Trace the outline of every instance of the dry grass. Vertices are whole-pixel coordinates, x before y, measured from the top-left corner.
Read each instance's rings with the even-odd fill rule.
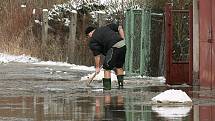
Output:
[[[40,58],[44,60],[61,61],[67,61],[67,57],[68,53],[66,53],[67,48],[68,35],[68,31],[64,31],[65,28],[61,27],[54,31],[49,31],[48,39],[45,46],[41,46],[42,41],[41,40],[41,27],[34,23],[34,19],[41,19],[42,8],[46,8],[55,4],[64,2],[69,0],[39,0],[41,1],[35,0],[29,0],[26,4],[26,8],[21,7],[23,0],[3,0],[0,4],[0,17],[1,15],[0,24],[0,52],[3,53],[15,54],[19,55],[21,54],[25,54]],[[77,51],[75,56],[77,57],[72,63],[88,65],[92,65],[93,60],[89,59],[89,50],[86,43],[85,37],[83,33],[88,21],[83,22],[78,24],[77,30],[77,34],[76,47],[75,45]],[[33,9],[36,9],[36,14],[32,15]]]

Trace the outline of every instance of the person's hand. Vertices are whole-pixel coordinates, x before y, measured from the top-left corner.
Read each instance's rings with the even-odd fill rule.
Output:
[[[100,68],[98,67],[96,67],[95,72],[97,75],[100,71]]]

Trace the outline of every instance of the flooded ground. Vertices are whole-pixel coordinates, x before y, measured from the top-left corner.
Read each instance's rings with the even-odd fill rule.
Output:
[[[68,67],[37,65],[31,64],[12,63],[8,64],[0,64],[0,120],[5,121],[215,121],[215,91],[203,89],[199,89],[199,87],[191,87],[186,85],[168,86],[161,83],[157,80],[126,78],[125,89],[117,89],[117,82],[112,82],[113,89],[109,91],[103,91],[101,82],[95,80],[92,84],[92,87],[87,87],[85,81],[79,81],[81,77],[92,72],[72,70]],[[186,92],[193,100],[193,105],[156,105],[151,102],[151,98],[168,89],[180,89]]]

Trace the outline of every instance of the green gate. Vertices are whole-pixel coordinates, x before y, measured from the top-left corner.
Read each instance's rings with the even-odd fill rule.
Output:
[[[131,9],[126,11],[125,35],[127,48],[125,67],[126,75],[135,75],[156,76],[163,76],[164,68],[164,50],[165,46],[164,35],[164,19],[163,14],[153,13],[152,14],[151,9]]]

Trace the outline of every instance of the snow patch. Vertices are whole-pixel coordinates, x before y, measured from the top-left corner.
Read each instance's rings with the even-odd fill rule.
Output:
[[[60,62],[46,61],[40,61],[42,62],[32,63],[34,64],[43,65],[47,65],[62,66],[68,66],[71,68],[69,69],[82,70],[91,71],[95,71],[95,69],[92,65],[91,67],[80,65],[71,64],[64,62]]]
[[[36,13],[36,9],[33,9],[32,14],[35,14]]]
[[[70,68],[71,69],[82,70],[91,71],[95,71],[95,67],[91,66],[91,67],[80,65],[78,65],[72,64]]]
[[[93,80],[102,80],[103,77],[104,79],[104,70],[103,69],[98,73],[100,74],[97,74]],[[93,73],[89,74],[88,75],[81,78],[81,81],[91,79],[89,78],[93,78],[91,77],[95,74]],[[117,80],[117,76],[116,76],[114,71],[111,71],[111,79],[112,81],[116,81]],[[95,70],[95,69],[94,68],[94,70]]]
[[[42,61],[40,62],[34,63],[32,64],[45,65],[50,65],[63,66],[70,66],[72,65],[64,62],[60,62],[46,61]]]
[[[70,68],[70,69],[84,71],[86,71],[93,72],[89,74],[81,78],[81,80],[87,80],[92,77],[94,73],[92,73],[95,71],[95,67],[93,66],[89,67],[89,66],[80,65],[70,64],[65,62],[61,62],[45,61],[41,61],[38,59],[30,56],[24,55],[26,54],[20,55],[12,55],[1,53],[0,54],[0,64],[3,63],[17,62],[24,63],[30,63],[40,65],[57,66],[66,66]],[[152,78],[144,76],[137,76],[135,77],[130,77],[133,78],[149,78],[153,80],[165,80],[165,78],[163,77],[156,77]],[[96,80],[102,80],[103,77],[104,79],[104,72],[103,68],[97,76],[93,79]],[[117,76],[116,76],[114,71],[111,71],[111,79],[112,81],[116,81],[117,80]],[[50,71],[53,71],[53,69],[50,69]],[[62,73],[66,73],[68,72],[64,72]],[[58,72],[60,73],[61,72],[57,71]],[[51,72],[49,73],[54,73],[52,72]],[[48,67],[47,69],[49,69]]]
[[[48,12],[48,9],[44,9],[41,11],[45,12]]]
[[[96,89],[92,90],[92,92],[102,92],[104,90],[102,89]]]
[[[26,5],[21,5],[21,8],[26,8]]]
[[[63,89],[59,88],[51,88],[49,87],[44,90],[51,91],[63,91]]]
[[[76,13],[77,15],[77,11],[75,10],[70,11],[73,13]]]
[[[41,65],[47,65],[62,66],[66,66],[70,67],[70,69],[80,70],[91,71],[95,71],[95,69],[92,65],[91,67],[80,65],[70,64],[65,62],[61,62],[45,61],[40,61],[39,59],[32,57],[24,55],[26,54],[20,55],[12,55],[0,53],[0,63],[8,63],[13,62],[28,63],[36,64]]]
[[[191,103],[192,101],[190,97],[184,92],[181,90],[177,90],[172,89],[168,90],[165,90],[167,91],[163,92],[156,96],[152,98],[152,101],[158,103]]]
[[[105,13],[104,11],[94,11],[94,12],[102,14],[106,14]]]
[[[35,23],[42,25],[42,21],[41,23],[39,20],[35,20],[34,19]]]
[[[28,56],[25,55],[25,54],[17,56],[15,55],[11,55],[0,53],[0,62],[3,63],[16,62],[31,63],[35,62],[39,62],[39,60],[35,58]]]
[[[141,75],[137,76],[132,76],[129,78],[143,79],[151,80],[160,82],[161,83],[165,83],[166,82],[166,78],[164,76],[156,77],[152,77]]]

